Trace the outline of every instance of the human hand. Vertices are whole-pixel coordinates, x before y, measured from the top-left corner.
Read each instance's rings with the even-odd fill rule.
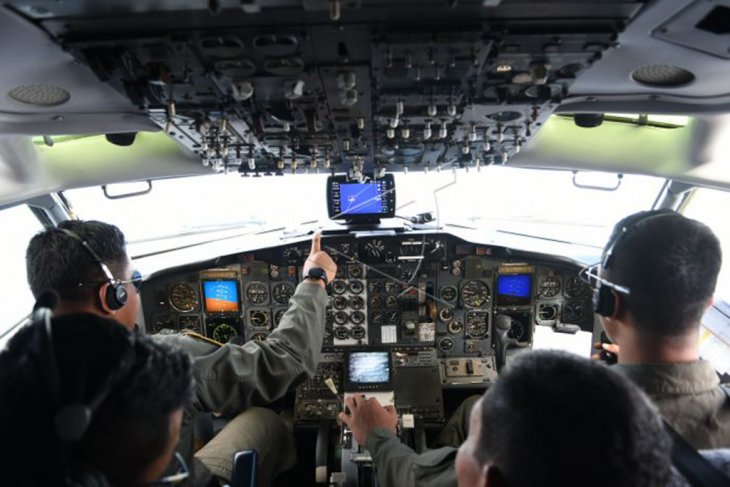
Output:
[[[389,405],[384,407],[380,405],[379,401],[374,398],[365,399],[364,395],[351,395],[345,397],[345,403],[351,414],[339,413],[339,419],[349,427],[352,432],[355,439],[360,445],[364,444],[370,432],[377,428],[384,428],[395,433],[398,419],[397,413],[394,407]]]
[[[317,231],[314,235],[312,241],[310,253],[303,266],[303,275],[307,274],[310,268],[317,267],[324,269],[327,276],[327,282],[332,282],[336,276],[337,266],[331,257],[325,252],[321,250],[321,232]]]
[[[593,347],[597,352],[590,357],[594,360],[601,361],[611,364],[616,363],[620,349],[618,345],[610,343],[596,342]]]

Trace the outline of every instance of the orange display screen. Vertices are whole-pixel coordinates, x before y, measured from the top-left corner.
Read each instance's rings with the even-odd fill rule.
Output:
[[[240,310],[238,296],[238,283],[235,281],[203,281],[205,306],[207,312],[237,312]]]

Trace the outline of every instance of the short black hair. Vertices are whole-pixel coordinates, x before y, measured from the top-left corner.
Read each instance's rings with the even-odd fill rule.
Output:
[[[169,441],[170,414],[183,407],[192,397],[192,371],[189,357],[182,351],[169,348],[144,335],[131,332],[116,322],[92,314],[75,314],[56,318],[52,320],[54,364],[48,351],[45,330],[41,323],[34,323],[18,331],[0,355],[0,437],[11,446],[3,456],[8,465],[27,465],[28,459],[35,458],[38,469],[7,469],[3,478],[11,485],[62,485],[88,467],[101,472],[113,486],[137,485],[144,470],[163,453]],[[93,414],[88,429],[80,440],[70,444],[59,440],[52,420],[62,405],[80,402],[89,404],[105,387],[109,387],[109,393]],[[53,385],[45,368],[55,366],[59,372],[61,397],[53,397]]]
[[[26,253],[27,278],[33,295],[37,298],[44,290],[54,290],[64,299],[77,301],[89,297],[93,287],[79,287],[78,283],[104,283],[106,279],[99,265],[81,243],[65,233],[54,228],[36,234],[30,241]],[[119,228],[113,225],[97,221],[68,220],[59,224],[58,228],[66,229],[74,233],[87,243],[110,269],[115,278],[122,279],[120,275],[128,259],[124,235]]]
[[[555,351],[529,351],[521,354],[510,363],[484,397],[481,410],[482,425],[475,456],[480,465],[487,463],[497,466],[511,486],[578,487],[589,486],[600,487],[665,487],[670,479],[670,441],[655,410],[638,388],[606,366],[568,353]]]
[[[659,336],[675,336],[687,333],[698,325],[708,301],[713,295],[722,261],[720,242],[709,227],[698,221],[690,219],[670,210],[641,211],[623,219],[615,226],[606,248],[614,247],[607,268],[603,269],[604,278],[630,289],[630,294],[623,297],[627,308],[643,331]]]

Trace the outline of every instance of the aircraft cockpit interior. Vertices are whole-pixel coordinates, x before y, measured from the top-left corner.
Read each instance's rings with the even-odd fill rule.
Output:
[[[579,2],[535,0],[205,0],[165,2],[6,0],[0,10],[0,180],[0,226],[7,238],[1,261],[11,275],[0,288],[10,301],[0,313],[0,347],[26,322],[34,301],[26,285],[25,249],[32,234],[70,219],[99,220],[117,225],[125,232],[129,256],[143,276],[137,327],[151,335],[183,334],[209,344],[266,342],[284,317],[302,280],[315,231],[338,270],[328,283],[323,343],[313,345],[320,358],[314,375],[298,382],[267,408],[290,417],[299,462],[282,485],[378,486],[371,456],[338,419],[348,394],[370,396],[398,411],[400,440],[420,452],[432,447],[450,416],[467,397],[485,392],[513,358],[526,351],[559,348],[590,358],[595,342],[607,341],[594,309],[594,292],[584,272],[600,258],[615,222],[635,211],[669,207],[708,224],[730,250],[730,228],[721,216],[730,203],[730,84],[729,0],[620,0]],[[703,320],[701,353],[726,381],[730,374],[730,264],[722,269],[716,300]],[[230,419],[213,414],[212,427],[221,428]]]

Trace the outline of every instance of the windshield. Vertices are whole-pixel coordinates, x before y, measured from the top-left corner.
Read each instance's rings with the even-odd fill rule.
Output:
[[[601,247],[605,244],[613,224],[628,213],[651,207],[664,181],[660,178],[632,175],[624,176],[615,192],[575,187],[572,172],[489,166],[477,171],[448,171],[424,173],[395,174],[397,197],[397,214],[405,217],[428,211],[433,213],[440,225],[456,225],[479,229],[499,230]],[[325,190],[327,174],[273,176],[256,178],[221,174],[155,181],[149,194],[121,199],[107,199],[99,187],[70,190],[64,193],[79,218],[101,220],[118,225],[126,235],[132,256],[154,249],[171,248],[185,241],[210,239],[211,235],[221,236],[279,228],[295,229],[304,224],[326,223],[327,217]],[[617,180],[615,175],[605,175],[613,185]]]

